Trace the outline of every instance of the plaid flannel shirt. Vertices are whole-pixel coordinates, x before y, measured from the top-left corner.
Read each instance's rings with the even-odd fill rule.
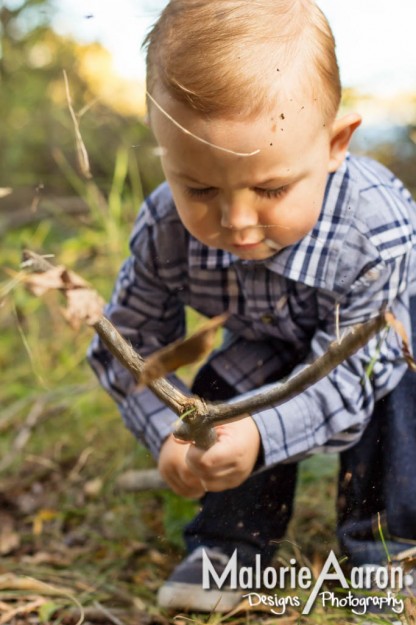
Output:
[[[416,207],[409,193],[389,170],[369,159],[348,156],[341,169],[329,175],[321,214],[313,230],[297,243],[262,261],[244,261],[225,251],[209,248],[192,237],[184,228],[178,216],[168,185],[164,183],[148,197],[141,208],[131,238],[131,254],[121,269],[106,314],[143,357],[183,336],[185,331],[185,307],[190,306],[209,317],[228,311],[224,344],[210,356],[210,364],[242,396],[264,389],[270,376],[294,375],[326,351],[330,343],[350,326],[367,320],[388,306],[409,332],[408,298],[413,289],[411,275],[415,276],[414,243]],[[290,461],[317,451],[340,451],[359,439],[372,413],[374,402],[396,386],[406,368],[397,336],[391,329],[386,336],[375,338],[326,377],[290,401],[252,414],[261,436],[265,464]],[[147,389],[137,391],[132,377],[111,355],[96,336],[89,351],[90,362],[101,383],[115,400],[127,427],[157,456],[162,443],[171,432],[177,417]],[[375,363],[370,378],[365,371],[374,359]],[[184,390],[184,383],[172,375],[172,381]]]

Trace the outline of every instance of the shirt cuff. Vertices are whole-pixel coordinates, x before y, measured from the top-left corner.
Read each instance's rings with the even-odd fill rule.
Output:
[[[308,455],[310,451],[316,444],[311,434],[312,430],[310,419],[302,398],[296,397],[290,400],[290,405],[266,409],[252,415],[260,434],[264,457],[264,464],[268,466],[278,463],[286,462],[292,458],[297,460]]]
[[[133,433],[135,437],[147,447],[155,459],[157,460],[162,445],[168,436],[175,430],[179,417],[169,408],[154,394],[146,388],[141,391],[129,394],[119,405],[119,409],[126,427]],[[169,376],[169,381],[186,394],[189,394],[189,389],[174,376]]]

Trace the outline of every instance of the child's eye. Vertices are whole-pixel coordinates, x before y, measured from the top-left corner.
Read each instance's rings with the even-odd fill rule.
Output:
[[[257,187],[254,189],[258,194],[267,198],[276,198],[281,196],[286,192],[288,187],[286,186],[282,186],[282,187],[271,189]]]
[[[188,195],[194,198],[196,197],[196,198],[208,196],[215,192],[215,187],[199,188],[186,187],[186,191]]]

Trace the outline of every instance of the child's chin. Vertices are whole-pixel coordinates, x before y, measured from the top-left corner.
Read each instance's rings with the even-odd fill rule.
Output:
[[[265,260],[274,256],[277,252],[277,250],[264,247],[266,246],[260,246],[262,247],[251,249],[244,250],[240,249],[233,252],[238,257],[243,260]]]

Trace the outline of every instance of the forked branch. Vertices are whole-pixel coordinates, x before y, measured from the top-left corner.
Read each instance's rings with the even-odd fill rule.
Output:
[[[174,433],[176,437],[189,441],[194,441],[200,448],[209,448],[215,441],[215,425],[240,418],[246,415],[268,407],[279,406],[304,391],[327,375],[336,367],[366,344],[375,335],[388,325],[385,313],[380,314],[366,323],[352,326],[349,333],[340,341],[332,343],[325,354],[284,383],[278,383],[266,392],[259,391],[255,396],[231,404],[223,403],[209,403],[196,396],[187,396],[164,378],[146,382],[147,386],[170,408],[180,417],[181,422]],[[54,267],[41,256],[25,250],[23,266],[32,272],[26,279],[29,288],[38,295],[51,288],[62,290],[67,299],[70,316],[67,309],[66,317],[73,323],[86,323],[93,327],[111,353],[125,368],[129,370],[138,384],[143,382],[141,378],[146,362],[121,335],[106,317],[102,315],[102,300],[92,288],[74,273],[68,271],[63,267]]]

